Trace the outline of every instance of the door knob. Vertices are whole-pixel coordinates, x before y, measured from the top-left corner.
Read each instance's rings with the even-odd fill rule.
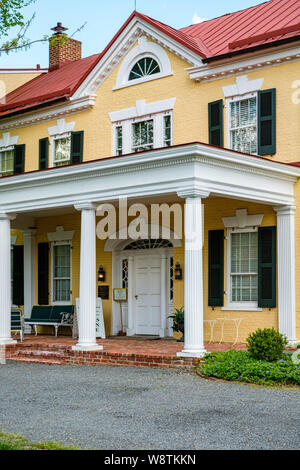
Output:
[[[135,299],[138,300],[139,296],[137,295],[135,295]]]

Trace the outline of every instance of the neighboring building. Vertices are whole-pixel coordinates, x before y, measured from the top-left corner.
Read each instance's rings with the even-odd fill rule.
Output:
[[[108,298],[103,300],[107,334],[117,334],[121,327],[119,303],[113,301],[113,288],[128,288],[128,301],[124,307],[126,334],[170,336],[172,332],[169,316],[176,308],[185,307],[185,342],[183,355],[199,357],[204,353],[204,341],[210,339],[210,321],[226,318],[225,335],[227,341],[234,341],[236,331],[233,319],[242,319],[239,339],[243,341],[256,328],[274,327],[286,334],[291,345],[300,340],[300,271],[300,253],[295,243],[300,237],[300,163],[300,121],[300,0],[273,0],[251,8],[178,30],[137,12],[133,13],[102,53],[81,60],[81,44],[73,39],[67,44],[50,46],[50,70],[9,93],[0,111],[0,343],[10,343],[9,320],[11,301],[10,258],[10,229],[21,231],[13,262],[13,302],[24,306],[25,316],[29,316],[33,305],[73,304],[80,295],[81,302],[78,349],[95,350],[95,314],[96,284],[109,287]],[[148,240],[135,241],[129,234],[125,240],[118,236],[124,229],[124,223],[117,223],[108,240],[96,239],[95,224],[104,218],[95,212],[100,204],[112,203],[119,209],[119,198],[126,198],[129,204],[179,204],[184,211],[185,238],[177,237],[180,228],[174,222],[169,238],[165,239],[158,224],[156,233],[148,231]],[[129,222],[143,210],[139,205],[131,208]],[[99,267],[105,272],[105,281],[97,283]],[[59,23],[54,34],[61,34],[65,29]]]
[[[0,69],[0,99],[4,97],[5,95],[10,93],[17,88],[30,81],[40,75],[48,72],[48,69],[41,69],[39,65],[37,65],[36,69]],[[4,104],[1,100],[1,104]]]

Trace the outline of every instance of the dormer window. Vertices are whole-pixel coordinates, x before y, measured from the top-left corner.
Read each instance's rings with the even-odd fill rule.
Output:
[[[153,75],[161,72],[160,67],[156,60],[150,57],[146,57],[141,59],[134,65],[129,75],[129,81],[130,81]]]

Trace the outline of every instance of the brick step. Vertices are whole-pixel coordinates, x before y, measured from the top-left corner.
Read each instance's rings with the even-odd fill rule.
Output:
[[[10,358],[8,361],[16,362],[29,363],[39,364],[56,365],[63,365],[64,363],[64,361],[63,360],[51,359],[41,358],[43,357],[37,358],[32,358],[25,356],[20,356]]]
[[[37,350],[24,350],[22,351],[18,351],[17,356],[21,355],[21,356],[40,357],[50,358],[53,357],[62,358],[66,355],[62,352],[58,351]]]

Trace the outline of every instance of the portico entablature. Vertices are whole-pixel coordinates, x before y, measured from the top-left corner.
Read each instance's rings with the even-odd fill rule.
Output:
[[[91,201],[95,202],[112,201],[122,197],[134,198],[170,194],[177,194],[193,186],[212,195],[258,202],[273,205],[294,205],[294,185],[300,175],[300,169],[289,165],[277,163],[272,161],[198,143],[185,145],[95,161],[72,166],[57,168],[0,179],[0,212],[16,213],[29,212],[36,210],[73,206],[74,201],[79,202]]]

